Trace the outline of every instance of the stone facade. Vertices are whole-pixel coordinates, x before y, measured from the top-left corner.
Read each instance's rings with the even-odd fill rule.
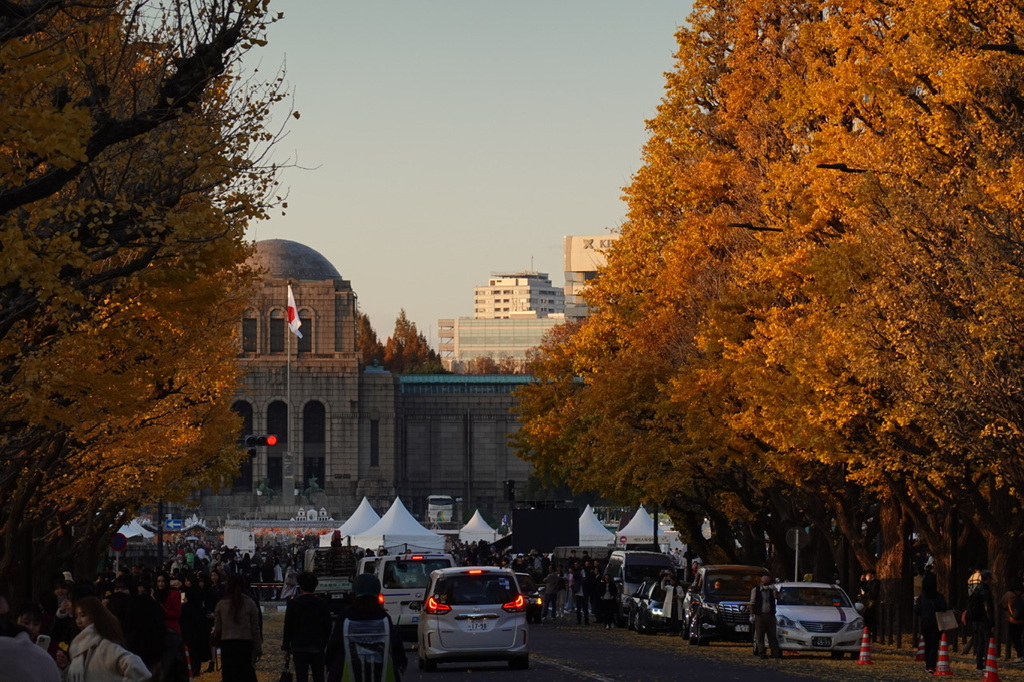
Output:
[[[202,505],[204,515],[211,518],[291,519],[299,508],[326,508],[333,519],[346,519],[364,496],[382,513],[398,494],[412,513],[425,519],[427,494],[449,494],[464,499],[457,513],[479,507],[499,519],[507,505],[502,499],[503,481],[511,477],[523,486],[530,468],[511,451],[506,438],[518,427],[510,411],[515,401],[503,376],[473,383],[469,393],[463,377],[447,375],[431,378],[397,377],[376,367],[362,367],[357,344],[357,297],[350,284],[319,252],[287,240],[258,241],[254,262],[266,271],[241,322],[241,352],[238,359],[244,376],[234,407],[244,420],[243,434],[275,434],[280,438],[277,446],[256,448],[256,457],[244,463],[231,489],[204,491],[194,503]],[[295,337],[286,324],[289,283],[295,297],[303,338]]]

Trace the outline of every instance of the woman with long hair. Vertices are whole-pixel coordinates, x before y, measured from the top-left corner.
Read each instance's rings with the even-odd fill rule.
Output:
[[[203,661],[212,661],[210,646],[210,634],[213,620],[207,618],[206,576],[199,574],[185,573],[183,580],[183,598],[181,623],[185,642],[189,649],[193,677],[199,677]]]
[[[76,624],[81,630],[71,643],[70,652],[71,661],[67,673],[67,682],[104,682],[115,680],[126,682],[142,682],[150,679],[151,674],[142,659],[124,648],[125,641],[118,619],[95,596],[85,596],[74,602]]]
[[[256,682],[254,662],[262,653],[262,639],[259,609],[256,603],[246,592],[247,580],[243,574],[232,573],[228,575],[225,596],[218,602],[214,612],[214,624],[211,636],[214,645],[221,648],[222,682]]]
[[[180,590],[173,586],[170,576],[165,572],[156,574],[155,583],[154,598],[163,609],[166,626],[178,634],[182,633],[180,622],[182,614],[182,596]]]

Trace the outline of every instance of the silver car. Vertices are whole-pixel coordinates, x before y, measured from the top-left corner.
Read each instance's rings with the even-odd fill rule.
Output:
[[[854,604],[842,588],[833,584],[800,582],[782,582],[773,586],[778,590],[777,607],[777,634],[781,650],[798,651],[827,651],[835,658],[842,658],[846,652],[856,659],[858,655],[865,623],[859,612],[863,607],[859,604]]]
[[[430,575],[418,627],[418,658],[420,668],[429,671],[436,670],[438,663],[496,660],[507,660],[511,668],[526,669],[529,663],[526,599],[512,571],[493,567],[461,567],[435,570]]]

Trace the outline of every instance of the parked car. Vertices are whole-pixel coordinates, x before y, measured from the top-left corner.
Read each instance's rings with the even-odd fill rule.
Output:
[[[536,582],[530,574],[517,572],[516,577],[521,590],[525,597],[526,603],[527,623],[542,623],[543,603],[543,586],[538,586]]]
[[[665,607],[666,591],[660,581],[647,581],[642,584],[632,597],[631,609],[627,625],[641,634],[651,634],[678,629],[680,619],[677,611],[675,618],[665,617]]]
[[[825,583],[783,582],[774,586],[778,593],[776,614],[779,645],[782,650],[799,651],[827,651],[835,658],[841,658],[848,652],[853,658],[858,656],[865,622],[859,612],[864,607],[854,603],[840,586]]]
[[[619,626],[627,625],[633,595],[643,581],[660,579],[662,573],[666,571],[672,572],[676,569],[672,558],[663,553],[658,552],[625,550],[612,552],[604,569],[604,574],[609,576],[619,584],[619,598],[616,611],[616,621]]]
[[[683,600],[684,621],[682,634],[691,644],[704,645],[715,639],[739,641],[752,641],[750,617],[750,595],[753,588],[761,583],[761,576],[768,575],[768,570],[762,567],[739,565],[707,565],[699,568]]]
[[[420,669],[434,671],[439,663],[454,661],[466,662],[492,660],[507,660],[511,668],[526,669],[529,663],[527,639],[526,600],[512,571],[493,567],[460,567],[435,570],[430,575],[418,628],[418,653]]]

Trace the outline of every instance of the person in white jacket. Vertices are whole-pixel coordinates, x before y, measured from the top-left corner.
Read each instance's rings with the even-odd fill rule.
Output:
[[[67,671],[67,682],[145,682],[151,679],[151,674],[140,657],[124,648],[124,638],[118,620],[96,597],[89,596],[77,599],[74,606],[76,624],[81,630],[70,645],[70,664]]]

